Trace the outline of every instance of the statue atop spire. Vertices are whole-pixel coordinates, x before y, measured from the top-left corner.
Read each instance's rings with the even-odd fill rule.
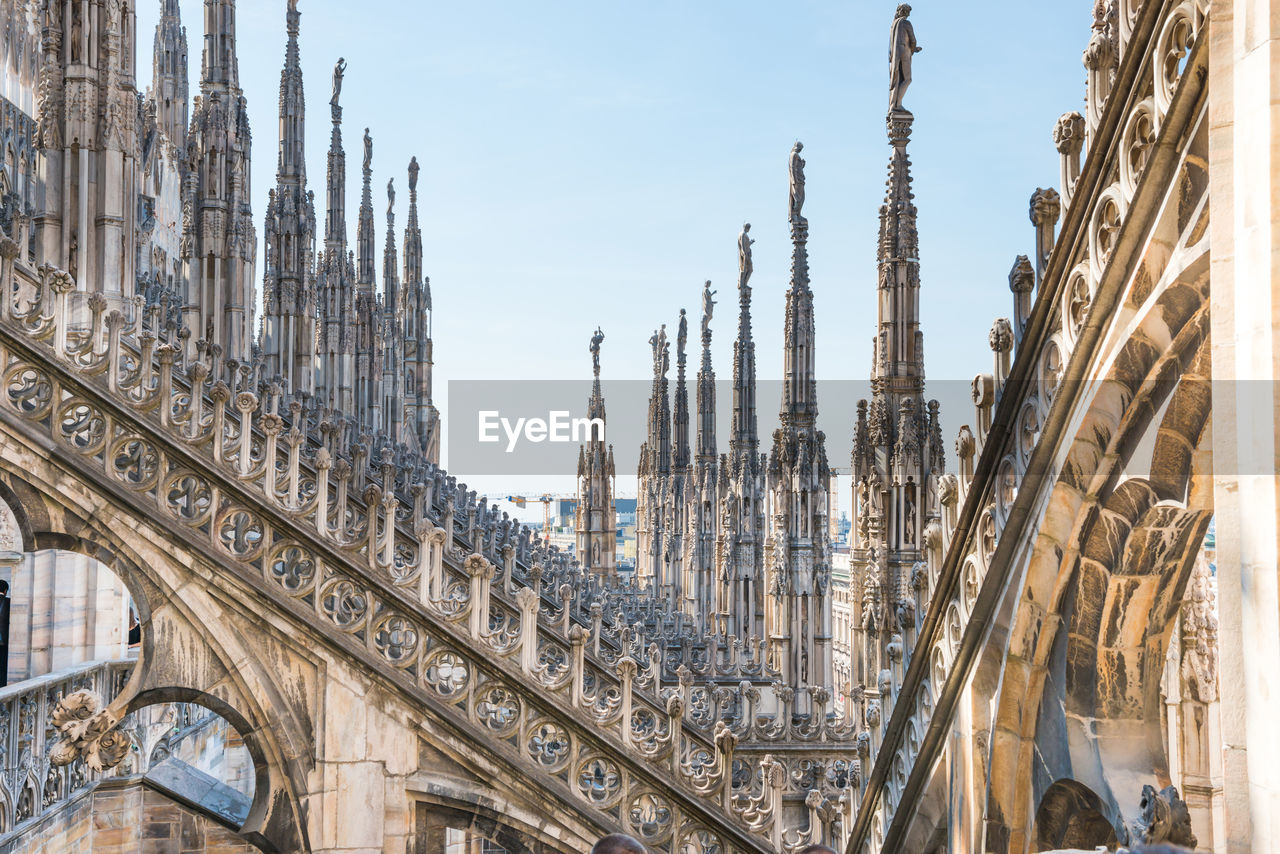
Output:
[[[803,142],[797,141],[794,145],[789,157],[789,204],[790,220],[793,227],[807,222],[801,213],[805,198],[805,183],[804,168],[807,162],[799,155],[803,149]]]
[[[330,103],[332,107],[339,108],[339,100],[343,83],[344,76],[347,65],[345,59],[340,57],[334,68],[332,78],[332,93]]]
[[[592,356],[593,366],[593,374],[597,380],[600,374],[600,355],[601,345],[605,336],[601,329],[598,325],[590,340],[589,349]]]
[[[707,280],[705,283],[702,296],[702,308],[701,331],[702,340],[704,347],[709,346],[711,337],[710,322],[712,318],[715,304],[714,295],[716,292],[711,289],[711,281]]]
[[[649,338],[652,351],[655,377],[665,376],[669,367],[669,347],[665,323]]]
[[[369,128],[365,128],[363,143],[364,143],[363,166],[363,171],[366,175],[371,172],[371,167],[373,152],[373,143]]]
[[[739,266],[739,290],[748,288],[748,282],[753,272],[752,253],[752,246],[755,240],[749,236],[751,225],[748,221],[744,226],[738,238]]]
[[[890,68],[890,112],[906,112],[901,104],[906,91],[912,80],[912,63],[914,54],[923,50],[917,43],[913,27],[908,18],[911,11],[910,5],[904,3],[898,6],[891,29],[891,42],[889,58]]]
[[[420,168],[415,156],[411,158],[408,169],[409,183],[409,187],[411,195],[416,193]]]

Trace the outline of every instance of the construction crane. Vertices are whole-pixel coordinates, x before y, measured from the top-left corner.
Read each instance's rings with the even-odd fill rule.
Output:
[[[537,496],[513,495],[504,496],[505,500],[522,509],[526,507],[529,502],[541,502],[544,507],[544,515],[543,536],[544,540],[549,540],[552,532],[551,519],[551,507],[556,497],[550,494],[544,494]]]

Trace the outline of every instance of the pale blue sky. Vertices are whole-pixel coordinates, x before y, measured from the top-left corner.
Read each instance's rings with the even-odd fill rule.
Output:
[[[887,41],[896,0],[680,2],[376,0],[301,0],[301,52],[308,102],[308,182],[323,205],[331,69],[340,55],[349,61],[343,93],[350,235],[355,237],[362,130],[372,128],[380,272],[387,176],[394,173],[398,190],[397,245],[405,219],[407,162],[418,156],[425,267],[433,288],[437,400],[443,401],[449,380],[574,378],[590,378],[588,338],[598,323],[606,333],[602,359],[606,376],[639,379],[650,374],[649,335],[663,321],[674,327],[681,306],[695,318],[703,279],[722,291],[712,355],[722,380],[731,369],[737,234],[744,219],[754,223],[754,314],[760,377],[780,377],[783,296],[788,266],[786,156],[796,138],[805,142],[811,273],[817,311],[818,371],[825,380],[867,376],[873,330],[877,215],[886,173]],[[1049,134],[1060,113],[1082,107],[1090,2],[1022,0],[984,4],[921,0],[911,16],[921,45],[905,104],[916,116],[911,153],[919,218],[928,378],[963,380],[991,367],[986,335],[992,319],[1012,311],[1006,276],[1015,255],[1032,250],[1027,201],[1035,187],[1057,185],[1059,167]],[[276,164],[278,82],[284,51],[285,0],[243,0],[239,5],[240,72],[254,131],[254,210],[259,226]],[[141,0],[138,12],[140,87],[149,83],[151,36],[161,2]],[[198,91],[203,2],[181,0],[191,51],[192,95]],[[852,429],[827,438],[832,462],[847,462]],[[948,436],[971,415],[946,412]]]

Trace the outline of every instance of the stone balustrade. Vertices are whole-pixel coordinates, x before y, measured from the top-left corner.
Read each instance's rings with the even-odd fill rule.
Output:
[[[75,666],[0,689],[0,822],[0,848],[15,839],[35,821],[90,788],[100,779],[117,775],[117,769],[93,770],[87,757],[79,757],[64,765],[57,764],[55,750],[58,742],[57,713],[63,700],[86,690],[105,703],[113,701],[124,689],[133,665],[131,660],[93,662]]]
[[[591,807],[620,811],[624,825],[656,846],[707,833],[730,850],[791,849],[816,841],[840,843],[846,835],[860,766],[850,759],[856,727],[832,715],[829,692],[815,692],[812,715],[795,718],[792,692],[773,683],[759,642],[694,641],[682,621],[639,592],[604,589],[564,555],[533,542],[527,530],[495,515],[440,469],[412,460],[382,437],[363,436],[343,447],[351,426],[255,380],[253,367],[222,362],[216,350],[198,342],[188,352],[179,335],[152,333],[139,306],[132,321],[90,296],[87,315],[73,310],[74,281],[48,265],[33,271],[7,260],[0,283],[0,340],[4,406],[93,469],[92,484],[137,504],[196,539],[211,562],[230,564],[285,596],[297,611],[326,621],[338,642],[373,652],[400,683],[422,690],[481,737],[516,744],[532,773],[559,776]],[[647,803],[670,821],[657,828],[626,817]],[[806,756],[788,757],[786,748],[800,746]]]

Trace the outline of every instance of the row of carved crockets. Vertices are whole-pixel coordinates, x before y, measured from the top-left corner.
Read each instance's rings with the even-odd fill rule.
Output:
[[[1013,341],[1009,320],[996,320],[990,338],[995,357],[995,372],[976,377],[973,392],[977,431],[963,427],[957,440],[960,473],[955,490],[945,483],[941,491],[944,512],[938,555],[948,551],[960,504],[974,501],[983,509],[968,542],[961,583],[947,606],[934,638],[923,638],[914,653],[930,655],[928,674],[915,690],[901,740],[895,744],[875,744],[871,761],[878,761],[878,750],[892,749],[891,763],[861,849],[868,854],[879,851],[917,757],[921,741],[931,719],[934,700],[949,676],[972,610],[1053,398],[1121,229],[1132,198],[1182,76],[1186,59],[1204,26],[1208,0],[1185,0],[1171,4],[1159,22],[1150,56],[1138,84],[1144,95],[1125,118],[1120,136],[1120,153],[1109,184],[1095,201],[1089,219],[1087,244],[1069,270],[1056,307],[1054,329],[1035,353],[1017,353],[1018,358],[1036,360],[1035,380],[1024,390],[1015,430],[1004,439],[994,477],[982,483],[973,483],[974,461],[983,453],[992,414],[1010,370],[1009,354]],[[1073,200],[1074,180],[1079,174],[1080,144],[1064,146],[1063,126],[1087,121],[1090,140],[1105,109],[1113,77],[1091,77],[1088,99],[1092,121],[1070,113],[1061,118],[1054,137],[1063,158],[1064,207]],[[1117,10],[1121,46],[1126,43],[1142,5],[1141,0],[1120,0]],[[938,580],[931,547],[926,600]],[[891,707],[902,701],[895,683],[893,702],[885,705],[884,730],[888,728]],[[1052,289],[1042,288],[1037,299]]]
[[[622,749],[654,763],[671,764],[678,780],[700,794],[722,791],[733,814],[751,826],[763,815],[748,820],[726,775],[735,741],[803,740],[816,745],[846,742],[853,734],[827,720],[828,693],[814,695],[819,714],[807,721],[792,722],[792,692],[776,690],[781,715],[760,721],[754,685],[696,686],[686,667],[672,690],[660,692],[658,649],[653,643],[639,659],[599,646],[604,623],[591,608],[589,629],[571,619],[572,586],[566,581],[550,591],[537,566],[516,566],[514,545],[504,546],[500,567],[461,540],[475,529],[459,530],[451,495],[437,511],[441,527],[428,519],[428,486],[415,487],[413,508],[397,507],[393,468],[386,464],[364,484],[365,506],[346,500],[354,470],[365,464],[362,449],[335,464],[322,440],[313,448],[313,465],[303,465],[304,435],[297,425],[284,432],[275,394],[263,405],[247,390],[234,393],[239,418],[229,418],[225,406],[234,397],[224,381],[205,392],[209,366],[198,360],[189,367],[189,384],[175,381],[174,365],[180,350],[144,334],[135,349],[122,340],[123,318],[96,295],[87,301],[90,335],[69,330],[73,284],[66,274],[45,267],[35,282],[21,275],[18,305],[0,304],[0,322],[51,348],[53,356],[83,378],[100,377],[109,394],[159,425],[161,437],[119,422],[90,397],[71,394],[37,364],[6,358],[4,381],[7,401],[21,416],[44,423],[54,439],[101,463],[108,476],[155,501],[158,509],[207,534],[220,552],[244,563],[378,654],[392,667],[446,696],[460,673],[477,675],[468,681],[469,717],[490,729],[518,720],[533,724],[512,684],[496,678],[480,684],[484,662],[517,661],[524,685],[543,695],[544,710],[564,704],[585,714]],[[772,760],[765,756],[744,766],[738,789],[768,777]],[[305,544],[312,535],[329,540],[346,558],[335,566]],[[235,502],[234,493],[257,490],[269,512]],[[328,474],[341,466],[350,469],[333,487]],[[560,592],[562,608],[547,607],[547,597]],[[205,458],[194,467],[179,460],[187,454]],[[395,536],[411,522],[415,539]],[[571,732],[575,720],[563,717],[556,725]],[[221,482],[208,476],[222,467]],[[588,644],[599,658],[588,661]]]

